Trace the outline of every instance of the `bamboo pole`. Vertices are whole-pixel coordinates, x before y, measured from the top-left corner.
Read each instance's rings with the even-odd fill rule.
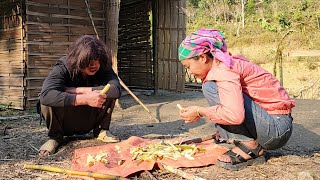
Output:
[[[158,122],[162,122],[154,116],[149,110],[138,98],[138,97],[133,94],[129,88],[125,85],[123,81],[119,78],[120,82],[120,83],[128,92],[144,109]]]
[[[151,117],[152,117],[158,122],[162,122],[154,116],[150,111],[132,92],[125,84],[120,78],[118,75],[118,80],[119,78],[120,83],[124,89],[126,89],[131,96],[147,111]],[[88,0],[85,0],[86,5],[88,14],[91,21],[93,27],[96,34],[97,39],[99,39],[99,36],[96,29],[92,16],[89,5],[87,1]]]
[[[124,177],[110,175],[97,173],[87,172],[77,171],[64,169],[50,166],[34,165],[24,165],[23,169],[38,170],[47,171],[59,173],[73,175],[83,176],[96,178],[114,180],[127,180],[127,178],[122,178]]]

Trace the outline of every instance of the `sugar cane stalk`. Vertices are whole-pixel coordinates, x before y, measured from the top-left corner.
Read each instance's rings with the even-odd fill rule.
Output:
[[[88,172],[84,172],[71,170],[64,169],[50,166],[34,165],[24,165],[24,167],[25,169],[38,170],[48,171],[53,172],[66,174],[73,175],[85,176],[90,177],[103,179],[116,180],[127,180],[127,178],[122,178],[124,177],[110,175],[97,173]]]
[[[178,175],[186,179],[191,180],[204,180],[206,179],[197,176],[190,173],[188,173],[179,169],[173,167],[165,164],[161,162],[160,164],[165,168],[163,169],[165,169],[170,172]]]

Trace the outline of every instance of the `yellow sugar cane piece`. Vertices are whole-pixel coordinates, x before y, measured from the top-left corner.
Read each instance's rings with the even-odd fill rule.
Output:
[[[101,94],[106,94],[106,93],[109,89],[110,88],[110,84],[107,84],[104,88],[100,93]]]
[[[23,169],[24,168],[27,169],[36,170],[40,170],[53,172],[65,174],[75,175],[91,177],[96,178],[102,179],[117,180],[127,180],[127,178],[125,178],[117,176],[110,175],[97,173],[88,172],[76,171],[59,168],[50,166],[32,165],[24,165]]]

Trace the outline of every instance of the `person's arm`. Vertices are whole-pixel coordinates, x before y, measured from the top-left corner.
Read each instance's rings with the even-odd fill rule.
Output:
[[[92,88],[93,87],[67,87],[65,91],[66,92],[72,94],[85,94],[89,93],[93,91]]]
[[[237,73],[233,72],[229,69],[224,69],[221,73],[217,73],[216,79],[216,83],[218,87],[218,91],[220,100],[220,105],[213,106],[209,107],[204,107],[199,109],[199,113],[201,116],[205,116],[212,121],[219,124],[228,125],[238,125],[242,124],[245,116],[244,103],[242,88],[240,82],[240,77]]]
[[[75,105],[75,102],[76,94],[72,94],[65,92],[66,88],[65,86],[66,82],[67,79],[69,75],[65,66],[63,65],[55,65],[52,70],[47,77],[44,82],[42,88],[40,99],[41,104],[48,106],[56,107],[73,106]]]

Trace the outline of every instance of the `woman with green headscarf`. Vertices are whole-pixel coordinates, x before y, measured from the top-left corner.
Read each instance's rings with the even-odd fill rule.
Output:
[[[217,158],[217,164],[224,168],[232,170],[238,170],[251,165],[265,163],[264,150],[271,150],[279,148],[285,145],[289,139],[292,133],[292,121],[291,110],[295,105],[294,101],[290,98],[285,90],[279,82],[273,75],[257,65],[250,62],[241,55],[233,56],[228,52],[223,33],[217,30],[207,29],[200,29],[186,37],[179,47],[179,60],[188,71],[195,76],[202,79],[202,91],[209,104],[209,107],[191,106],[183,108],[180,112],[180,116],[187,123],[197,122],[201,117],[205,117],[214,122],[217,129],[215,142],[223,142],[232,143],[236,146]]]

